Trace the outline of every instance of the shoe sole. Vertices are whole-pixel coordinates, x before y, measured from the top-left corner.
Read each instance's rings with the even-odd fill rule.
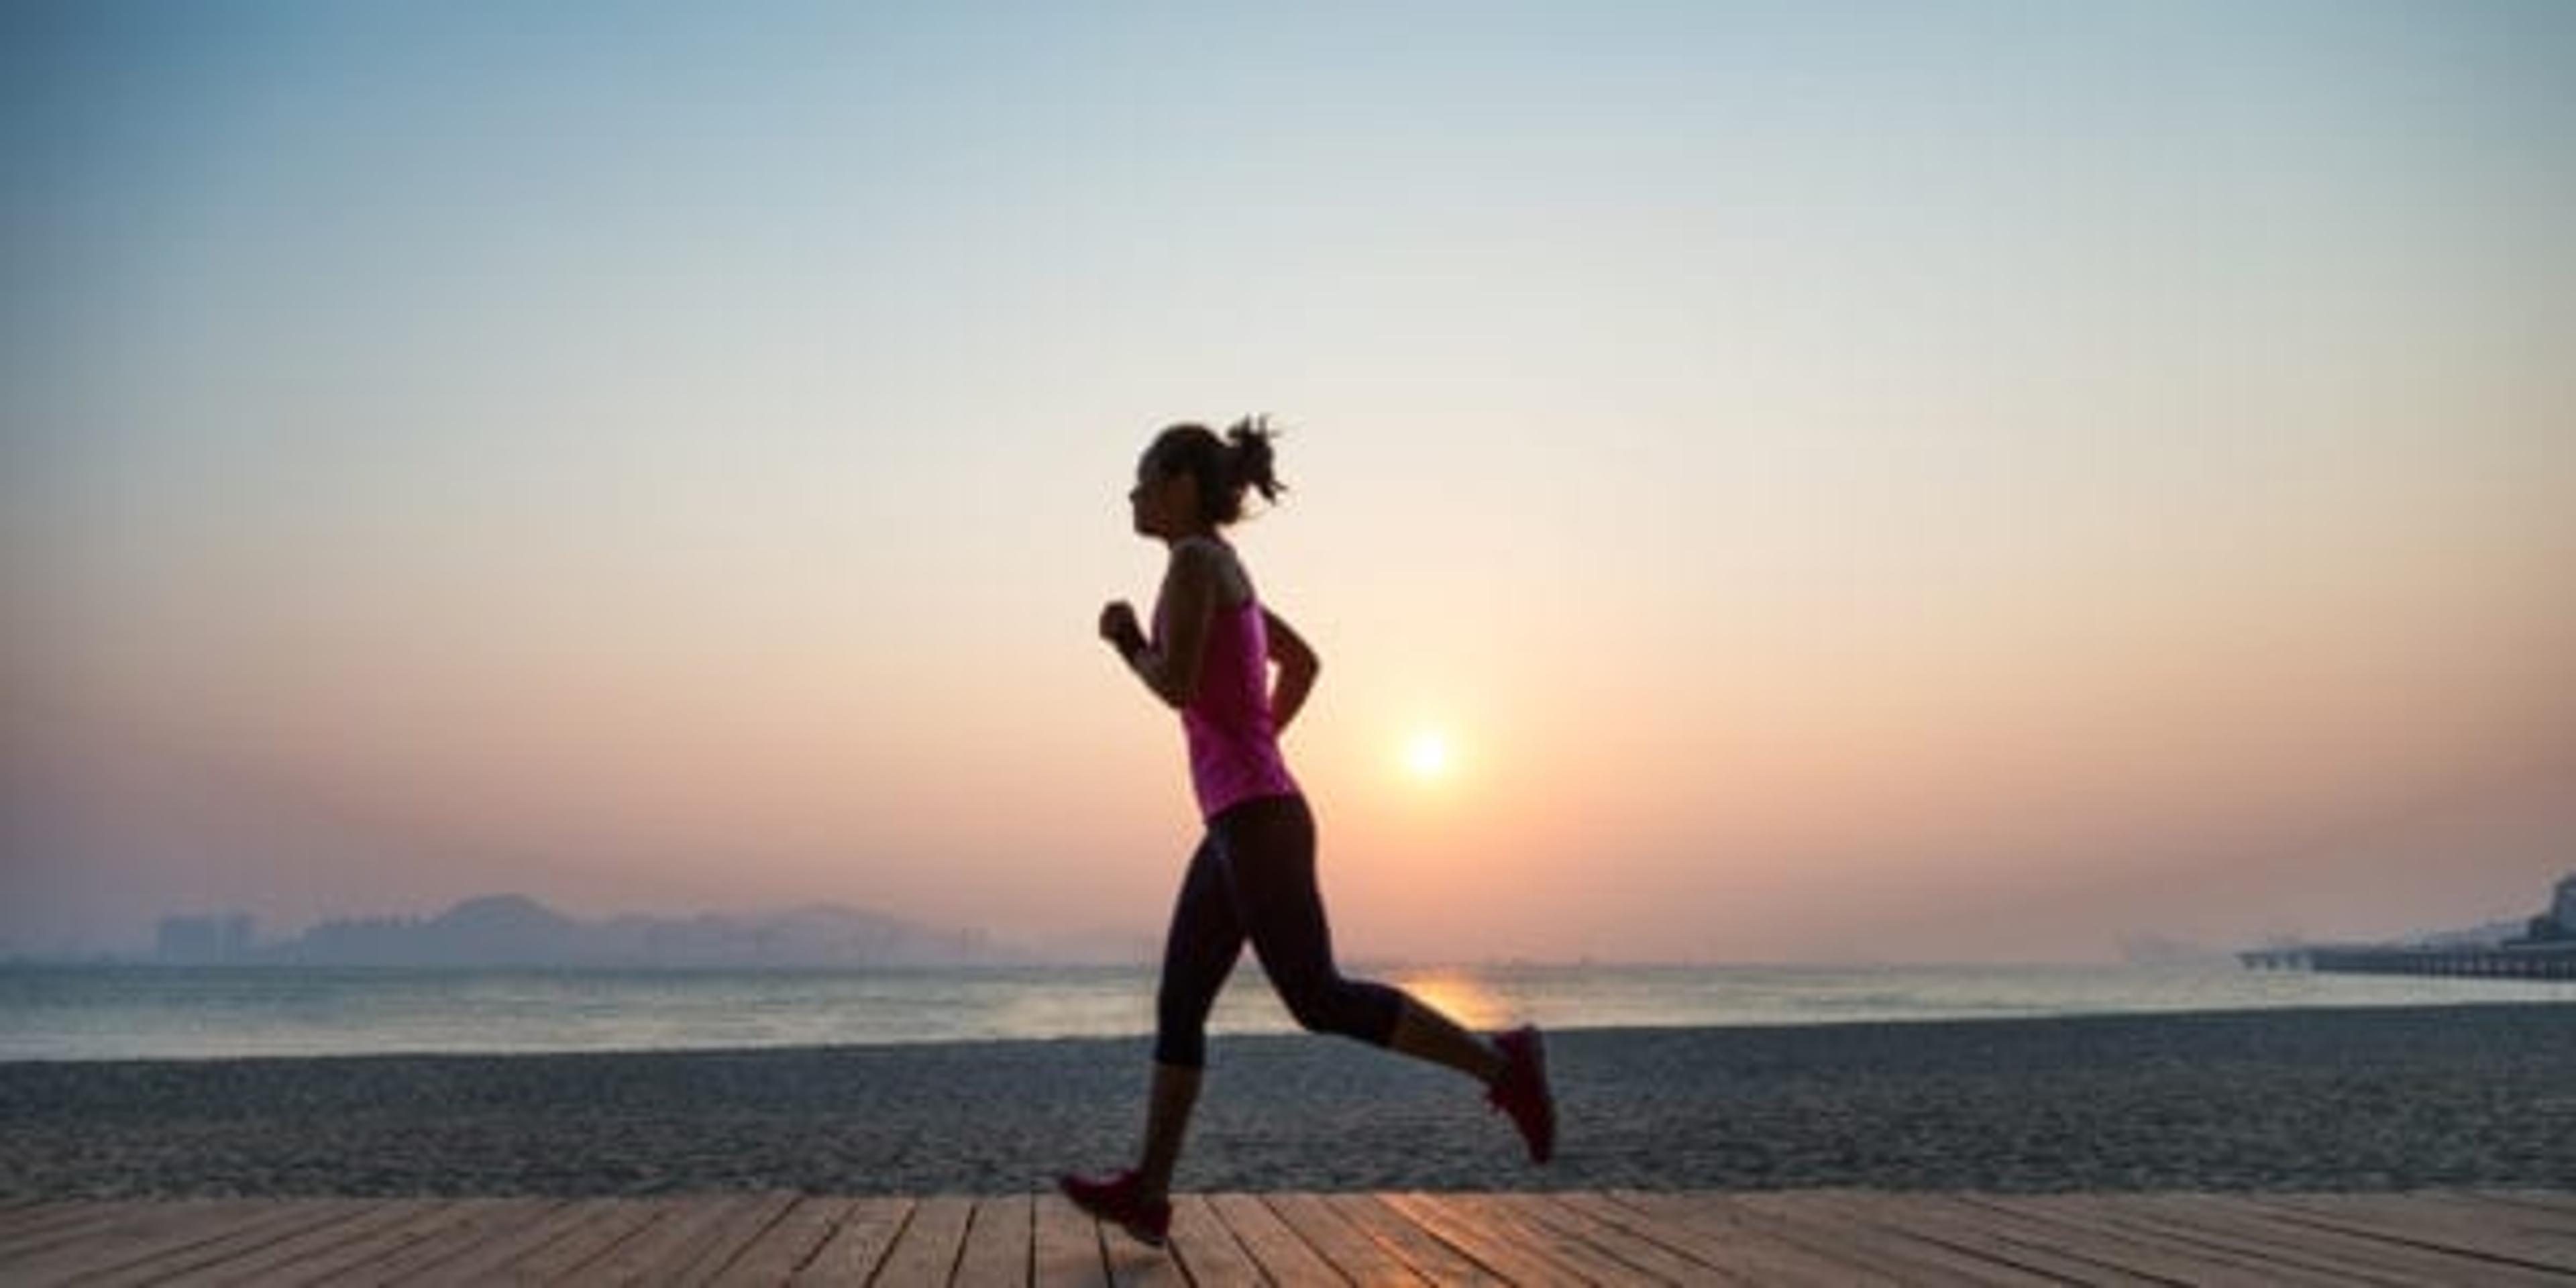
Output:
[[[1138,1227],[1118,1218],[1096,1211],[1077,1197],[1059,1181],[1057,1186],[1059,1194],[1086,1216],[1098,1223],[1114,1226],[1136,1241],[1156,1249],[1162,1249],[1167,1241],[1166,1237],[1154,1234],[1150,1229]]]

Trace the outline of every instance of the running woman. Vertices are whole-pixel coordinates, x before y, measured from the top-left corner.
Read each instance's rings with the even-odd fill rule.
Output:
[[[1159,1247],[1170,1222],[1169,1187],[1205,1063],[1205,1019],[1247,940],[1296,1021],[1307,1030],[1335,1033],[1458,1070],[1484,1083],[1490,1108],[1508,1113],[1536,1164],[1552,1156],[1555,1116],[1540,1033],[1533,1025],[1481,1038],[1403,990],[1338,973],[1315,877],[1315,822],[1276,741],[1304,703],[1320,667],[1315,653],[1290,625],[1258,600],[1245,565],[1219,529],[1240,520],[1248,489],[1273,502],[1282,489],[1273,473],[1272,436],[1265,419],[1248,417],[1219,436],[1199,423],[1167,427],[1143,453],[1129,498],[1136,532],[1167,544],[1169,556],[1149,638],[1125,600],[1105,605],[1097,628],[1146,687],[1181,715],[1196,800],[1207,829],[1184,875],[1169,927],[1160,974],[1150,1096],[1140,1162],[1104,1177],[1061,1176],[1058,1187],[1083,1210]]]

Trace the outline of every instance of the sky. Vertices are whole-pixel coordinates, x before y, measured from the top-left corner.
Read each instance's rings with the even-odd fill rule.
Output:
[[[1320,820],[1319,878],[1345,958],[1719,961],[2105,960],[2145,936],[2228,949],[2283,935],[2365,937],[2535,914],[2576,847],[2576,8],[2552,3],[993,5],[288,4],[12,4],[0,18],[0,952],[142,951],[160,915],[242,909],[276,937],[328,916],[431,913],[469,895],[518,890],[577,916],[842,903],[1019,938],[1157,937],[1198,834],[1179,726],[1093,635],[1104,601],[1151,603],[1164,551],[1126,526],[1137,454],[1164,424],[1273,415],[1285,496],[1232,532],[1263,598],[1318,648],[1322,679],[1283,744]]]

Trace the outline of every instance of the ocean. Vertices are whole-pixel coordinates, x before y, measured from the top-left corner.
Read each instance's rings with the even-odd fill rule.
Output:
[[[806,971],[767,970],[447,969],[14,964],[0,967],[0,1061],[75,1061],[423,1053],[508,1053],[746,1048],[1136,1035],[1152,1030],[1155,972],[1144,966],[995,967]],[[1375,966],[1349,962],[1347,972],[1403,985],[1480,1029],[1532,1020],[1548,1029],[1803,1025],[1832,1022],[2576,1000],[2576,983],[2249,971],[2232,965],[2022,965],[1712,966],[1544,965]],[[1287,1032],[1295,1027],[1248,954],[1231,978],[1211,1020],[1212,1033]]]

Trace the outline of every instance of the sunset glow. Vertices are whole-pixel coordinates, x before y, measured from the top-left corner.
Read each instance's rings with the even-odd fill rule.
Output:
[[[2108,959],[2142,931],[2219,949],[2294,930],[2358,939],[2518,915],[2576,851],[2576,457],[2565,341],[2576,322],[2576,4],[2442,4],[1259,6],[241,4],[59,7],[12,30],[10,301],[0,355],[1,952],[147,942],[160,915],[239,908],[281,933],[330,915],[412,915],[504,890],[587,916],[841,902],[1009,939],[1153,945],[1202,831],[1180,720],[1097,635],[1105,601],[1151,606],[1170,552],[1133,527],[1137,457],[1164,424],[1273,414],[1281,496],[1227,532],[1258,590],[1323,663],[1281,746],[1319,819],[1319,867],[1346,950],[1417,958]]]
[[[1450,749],[1446,739],[1440,732],[1427,730],[1416,734],[1407,744],[1404,755],[1405,768],[1415,777],[1421,779],[1435,779],[1444,775],[1450,766]]]

